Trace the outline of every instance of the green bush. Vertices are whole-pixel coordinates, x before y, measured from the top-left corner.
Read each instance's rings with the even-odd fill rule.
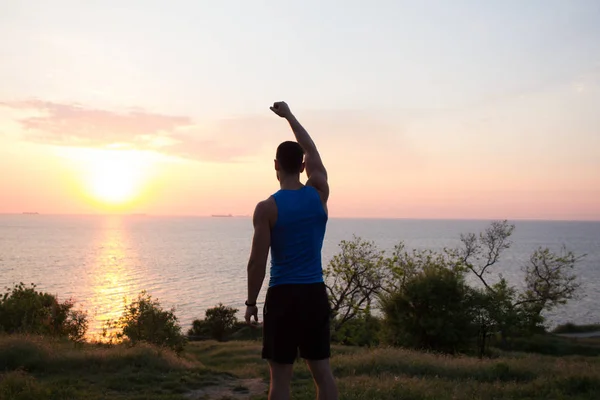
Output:
[[[31,283],[31,287],[27,287],[21,282],[5,292],[0,299],[0,332],[11,334],[19,333],[36,334],[60,337],[67,337],[75,341],[82,341],[87,331],[88,325],[87,313],[73,309],[74,303],[71,299],[60,303],[56,296],[36,290],[36,285]]]
[[[128,340],[130,344],[135,345],[140,342],[145,342],[164,347],[168,347],[179,353],[183,350],[187,340],[181,332],[181,328],[178,324],[178,320],[174,313],[175,309],[167,310],[163,310],[158,300],[153,298],[143,290],[134,301],[125,305],[123,315],[116,321],[107,321],[103,327],[103,336],[109,340],[109,342],[116,341]]]
[[[452,353],[464,349],[476,335],[477,329],[474,323],[473,309],[470,288],[465,284],[461,275],[451,270],[437,266],[425,266],[422,270],[407,280],[403,287],[387,296],[382,296],[382,308],[385,316],[384,327],[384,338],[390,345],[412,347],[420,349],[448,352]]]
[[[211,334],[209,325],[205,320],[197,319],[192,322],[192,327],[188,331],[188,336],[190,340],[207,340],[211,339]]]
[[[372,315],[371,313],[367,312],[348,321],[337,330],[332,333],[332,342],[344,345],[357,346],[377,346],[380,342],[382,326],[382,322],[381,318]]]
[[[236,331],[236,327],[241,328],[238,324],[236,314],[239,310],[219,303],[217,306],[206,310],[204,320],[197,319],[193,321],[192,328],[188,331],[188,335],[200,339],[214,339],[218,341],[225,341],[230,335]]]

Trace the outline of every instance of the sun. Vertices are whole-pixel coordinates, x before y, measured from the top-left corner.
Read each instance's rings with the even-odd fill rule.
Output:
[[[144,162],[132,152],[122,151],[112,151],[106,150],[95,154],[92,158],[88,160],[89,164],[88,174],[86,178],[90,195],[97,200],[107,204],[118,205],[130,202],[138,196],[142,186],[146,170],[146,166]]]
[[[136,171],[134,170],[124,162],[107,161],[105,162],[100,162],[95,166],[94,171],[91,177],[91,186],[94,197],[109,203],[122,203],[132,199],[135,195],[137,186]]]
[[[65,162],[66,169],[64,169],[65,180],[69,180],[69,194],[78,200],[90,210],[95,209],[102,212],[137,212],[148,205],[159,194],[157,188],[163,185],[167,178],[164,167],[173,160],[158,153],[126,147],[113,146],[112,148],[104,148],[58,147],[52,150]]]

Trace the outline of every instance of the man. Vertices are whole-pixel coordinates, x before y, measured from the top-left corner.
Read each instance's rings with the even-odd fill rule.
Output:
[[[338,400],[337,388],[330,368],[330,309],[322,272],[321,251],[328,218],[327,203],[329,192],[327,173],[315,144],[308,133],[294,116],[285,102],[277,102],[270,108],[274,113],[288,121],[297,141],[287,141],[280,144],[277,149],[275,163],[276,176],[280,184],[280,190],[256,206],[253,217],[254,233],[248,268],[248,293],[245,317],[247,323],[259,321],[256,301],[265,277],[267,257],[270,249],[271,253],[270,279],[263,311],[263,344],[262,357],[268,360],[271,378],[270,383],[269,400],[286,400],[290,398],[290,388],[294,362],[298,354],[305,360],[311,372],[317,388],[317,399],[322,400]],[[308,177],[306,185],[301,183],[300,175],[305,169]]]

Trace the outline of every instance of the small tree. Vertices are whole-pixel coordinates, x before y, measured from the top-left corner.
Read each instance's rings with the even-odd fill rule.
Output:
[[[477,328],[477,342],[480,358],[484,355],[490,338],[497,332],[501,332],[507,335],[516,334],[522,318],[513,305],[515,301],[516,291],[513,287],[510,287],[505,279],[501,278],[500,282],[493,285],[492,290],[472,288],[471,294],[474,320],[473,321]]]
[[[509,239],[514,230],[514,225],[510,225],[507,221],[494,221],[487,229],[478,236],[473,233],[461,234],[462,248],[457,249],[451,253],[457,260],[458,264],[472,272],[483,284],[487,289],[492,290],[485,277],[485,275],[490,273],[490,268],[498,262],[502,253],[511,247],[511,243]]]
[[[515,227],[505,221],[495,221],[483,232],[478,235],[472,233],[461,236],[462,247],[449,253],[453,256],[460,267],[473,273],[483,285],[488,297],[484,303],[487,310],[480,308],[480,321],[485,321],[483,329],[495,329],[499,331],[503,340],[512,335],[539,331],[543,329],[543,311],[547,311],[575,297],[580,285],[572,272],[577,261],[581,259],[563,247],[561,254],[555,254],[547,248],[539,248],[531,256],[528,264],[523,269],[525,276],[525,289],[520,292],[515,287],[510,287],[500,273],[498,283],[491,284],[488,277],[494,265],[498,263],[503,252],[511,247],[510,237]]]
[[[130,344],[135,345],[140,342],[146,342],[161,346],[168,347],[179,353],[183,350],[186,343],[186,337],[182,334],[174,309],[168,310],[163,310],[158,300],[153,298],[146,291],[142,291],[135,300],[124,306],[124,311],[121,317],[116,321],[108,320],[103,327],[103,336],[111,341],[120,341],[127,337]]]
[[[353,240],[349,241],[343,240],[340,244],[341,252],[333,257],[324,271],[325,281],[330,301],[333,317],[333,323],[332,328],[334,332],[338,331],[343,325],[354,318],[363,314],[368,310],[372,308],[389,275],[382,251],[379,250],[373,242],[363,240],[359,237],[354,236]]]
[[[220,303],[217,306],[206,310],[204,320],[194,320],[191,328],[188,332],[188,336],[209,337],[218,341],[224,341],[235,329],[238,323],[236,315],[238,309],[226,306]]]
[[[563,246],[560,254],[553,253],[547,248],[538,248],[531,256],[528,264],[524,267],[526,288],[516,305],[520,305],[528,303],[541,312],[543,310],[549,310],[559,305],[564,305],[567,301],[576,297],[577,292],[581,285],[577,280],[576,274],[572,273],[577,261],[584,256],[577,257],[573,252],[569,251]]]

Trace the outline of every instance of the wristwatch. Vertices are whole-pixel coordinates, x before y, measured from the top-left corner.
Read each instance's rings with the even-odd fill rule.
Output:
[[[248,307],[254,307],[256,306],[256,302],[253,303],[249,303],[246,299],[245,304]]]

